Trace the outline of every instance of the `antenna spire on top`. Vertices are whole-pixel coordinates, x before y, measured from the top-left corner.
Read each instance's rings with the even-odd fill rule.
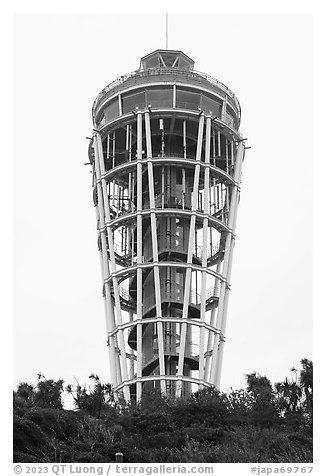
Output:
[[[166,50],[168,50],[168,13],[166,13]]]

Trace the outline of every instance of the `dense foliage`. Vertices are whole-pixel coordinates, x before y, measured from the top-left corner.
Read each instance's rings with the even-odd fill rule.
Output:
[[[172,400],[163,398],[157,393],[145,395],[139,404],[132,403],[127,405],[123,402],[114,402],[110,384],[102,384],[96,375],[90,375],[93,383],[92,387],[65,385],[62,380],[54,381],[39,374],[36,386],[21,382],[14,394],[14,462],[112,462],[116,452],[123,452],[125,462],[165,463],[182,462],[262,462],[312,462],[313,363],[307,359],[303,359],[301,372],[292,368],[292,378],[272,385],[268,378],[253,373],[246,376],[246,388],[225,393],[210,389],[197,392],[186,399]],[[65,392],[73,396],[76,411],[63,409],[62,398]]]

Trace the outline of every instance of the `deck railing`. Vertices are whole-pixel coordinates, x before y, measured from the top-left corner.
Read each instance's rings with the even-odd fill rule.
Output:
[[[112,93],[117,89],[124,85],[127,86],[127,82],[134,84],[148,82],[156,79],[160,79],[163,76],[172,76],[171,80],[180,80],[184,82],[195,83],[197,82],[204,86],[206,81],[215,88],[226,93],[228,97],[232,99],[237,109],[239,120],[241,115],[241,109],[239,101],[233,92],[223,83],[208,74],[193,70],[194,71],[185,70],[177,68],[153,68],[142,71],[137,70],[126,74],[114,80],[101,91],[96,98],[93,104],[93,113],[95,113],[96,108],[101,104],[102,99],[106,97],[108,93]]]

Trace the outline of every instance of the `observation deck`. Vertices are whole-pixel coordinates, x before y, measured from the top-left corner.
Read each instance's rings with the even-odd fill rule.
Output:
[[[175,86],[179,91],[176,98],[172,98],[172,91],[169,99],[167,93],[164,97],[143,97],[140,106],[150,106],[154,109],[158,107],[175,108],[181,108],[198,111],[210,111],[236,130],[240,127],[241,115],[241,109],[239,101],[233,92],[223,83],[211,76],[193,69],[194,62],[182,52],[174,51],[157,50],[142,58],[139,69],[126,74],[116,79],[106,86],[98,95],[93,104],[93,116],[94,124],[102,121],[101,114],[107,105],[111,105],[111,111],[115,117],[131,112],[133,105],[128,103],[128,91],[135,91],[144,88],[156,88],[160,85],[165,86]],[[191,92],[201,94],[201,97],[191,96]],[[118,101],[114,107],[114,99],[121,102],[119,107]],[[223,102],[225,102],[225,110],[221,111]],[[182,92],[189,92],[187,97]],[[166,56],[170,57],[168,62]],[[122,105],[125,100],[126,105]]]

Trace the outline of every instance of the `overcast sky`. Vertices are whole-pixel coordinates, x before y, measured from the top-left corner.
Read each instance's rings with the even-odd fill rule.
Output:
[[[87,155],[88,137],[92,130],[91,109],[93,101],[100,90],[117,77],[138,68],[140,58],[158,48],[165,48],[165,14],[61,14],[15,16],[15,108],[15,177],[14,382],[35,380],[38,370],[48,377],[73,382],[75,376],[83,384],[93,371],[104,381],[109,380],[109,371],[95,213],[92,199],[91,178]],[[223,390],[245,386],[244,374],[256,371],[275,382],[289,376],[292,365],[298,367],[301,357],[312,358],[312,68],[312,17],[306,14],[169,14],[169,48],[181,50],[195,61],[195,69],[210,74],[226,84],[238,96],[242,109],[241,131],[251,149],[247,150],[243,169],[241,199],[239,207],[221,386]]]

